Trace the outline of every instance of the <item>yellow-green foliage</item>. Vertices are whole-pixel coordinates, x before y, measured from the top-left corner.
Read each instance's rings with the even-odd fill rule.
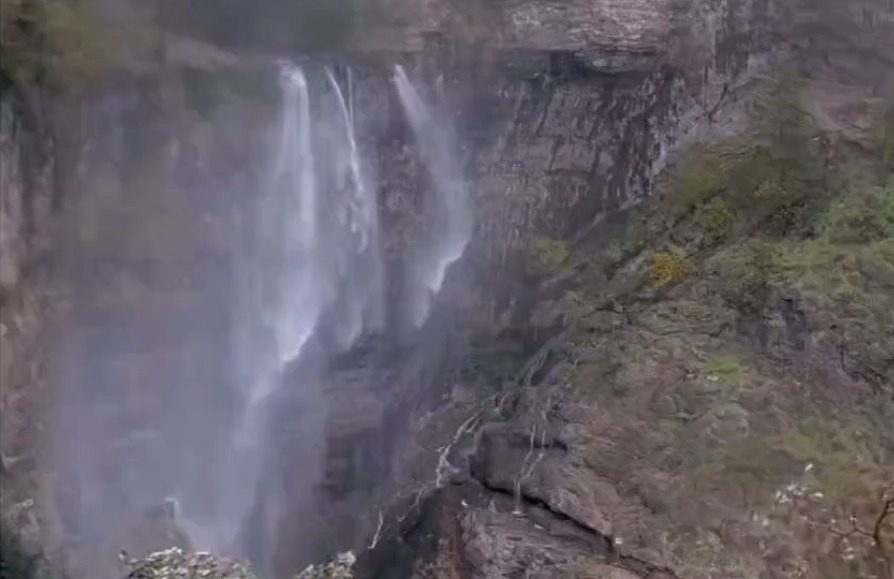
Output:
[[[885,187],[873,186],[856,188],[840,200],[830,206],[824,221],[824,233],[834,243],[867,243],[894,238],[894,178],[889,182]]]
[[[537,237],[532,240],[531,245],[531,253],[536,263],[542,267],[549,268],[555,268],[566,260],[569,256],[569,251],[567,246],[563,241],[559,240],[542,237]]]
[[[694,269],[691,263],[686,257],[678,255],[674,253],[657,253],[652,255],[650,263],[650,277],[653,283],[658,286],[664,286],[669,284],[676,283],[680,281],[692,273]]]
[[[71,0],[0,0],[0,48],[0,68],[5,79],[17,84],[47,83],[55,89],[75,90],[94,80],[106,67],[111,55],[111,49],[83,9]]]
[[[724,234],[736,218],[745,217],[745,223],[760,227],[771,233],[782,234],[806,230],[817,203],[825,197],[827,176],[818,133],[810,116],[801,106],[793,86],[779,83],[768,87],[755,98],[748,131],[739,137],[723,139],[690,151],[673,166],[665,180],[664,196],[671,210],[678,215],[696,211],[709,238],[715,240]]]

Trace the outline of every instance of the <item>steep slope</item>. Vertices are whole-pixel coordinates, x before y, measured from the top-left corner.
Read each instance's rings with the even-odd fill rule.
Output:
[[[540,287],[541,310],[558,309],[566,325],[482,403],[456,398],[453,411],[475,419],[457,430],[447,485],[421,510],[421,528],[404,528],[404,541],[432,535],[409,552],[424,553],[421,561],[406,563],[407,551],[389,546],[371,560],[384,578],[399,560],[418,577],[831,577],[890,577],[894,543],[894,434],[894,374],[892,276],[894,272],[894,185],[887,153],[891,137],[854,130],[866,120],[851,116],[841,143],[831,149],[816,146],[818,131],[793,96],[780,93],[760,103],[748,134],[721,141],[684,157],[671,172],[661,193],[622,219],[610,219],[599,235],[571,244],[542,241],[533,257],[546,277]],[[490,368],[507,362],[485,351],[476,365]],[[487,375],[470,387],[497,386]],[[873,153],[852,153],[858,143]]]

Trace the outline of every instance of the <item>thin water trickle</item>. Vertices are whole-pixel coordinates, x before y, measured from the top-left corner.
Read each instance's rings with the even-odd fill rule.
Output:
[[[360,236],[359,252],[364,252],[369,243],[370,228],[375,226],[377,220],[375,200],[369,197],[366,188],[361,171],[360,159],[354,131],[352,114],[339,85],[329,67],[324,70],[328,81],[336,94],[345,127],[345,134],[348,142],[349,152],[348,160],[351,180],[350,189],[354,194],[353,199],[346,205],[355,213],[350,222],[350,228]]]
[[[402,66],[396,65],[393,79],[401,102],[415,136],[416,141],[433,181],[434,190],[431,200],[433,206],[430,246],[416,265],[417,282],[422,283],[427,291],[421,292],[417,297],[415,316],[416,326],[421,325],[429,313],[431,298],[440,291],[448,268],[461,257],[471,236],[473,219],[468,188],[452,137],[446,127],[435,119],[431,107],[427,105],[410,80]]]

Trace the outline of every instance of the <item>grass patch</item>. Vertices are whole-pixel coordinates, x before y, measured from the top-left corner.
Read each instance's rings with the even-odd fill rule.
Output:
[[[783,432],[780,438],[781,446],[795,458],[805,464],[815,465],[815,475],[819,488],[831,504],[846,504],[859,497],[873,494],[885,485],[884,475],[892,449],[885,449],[878,435],[884,428],[880,430],[871,424],[860,424],[855,418],[843,423],[824,416],[814,416],[800,421]]]
[[[736,378],[742,373],[742,367],[741,363],[737,357],[729,355],[724,355],[709,359],[706,368],[709,373],[724,378]]]

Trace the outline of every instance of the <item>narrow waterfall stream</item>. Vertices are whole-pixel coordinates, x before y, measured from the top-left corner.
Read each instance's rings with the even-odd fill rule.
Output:
[[[393,80],[408,120],[412,128],[423,159],[431,175],[434,190],[428,199],[431,236],[420,258],[413,264],[415,281],[423,285],[413,297],[412,312],[413,321],[418,328],[423,324],[431,308],[430,301],[440,290],[449,266],[460,258],[471,236],[473,221],[468,189],[458,157],[458,151],[446,124],[437,120],[432,111],[410,80],[403,67],[396,64]]]

